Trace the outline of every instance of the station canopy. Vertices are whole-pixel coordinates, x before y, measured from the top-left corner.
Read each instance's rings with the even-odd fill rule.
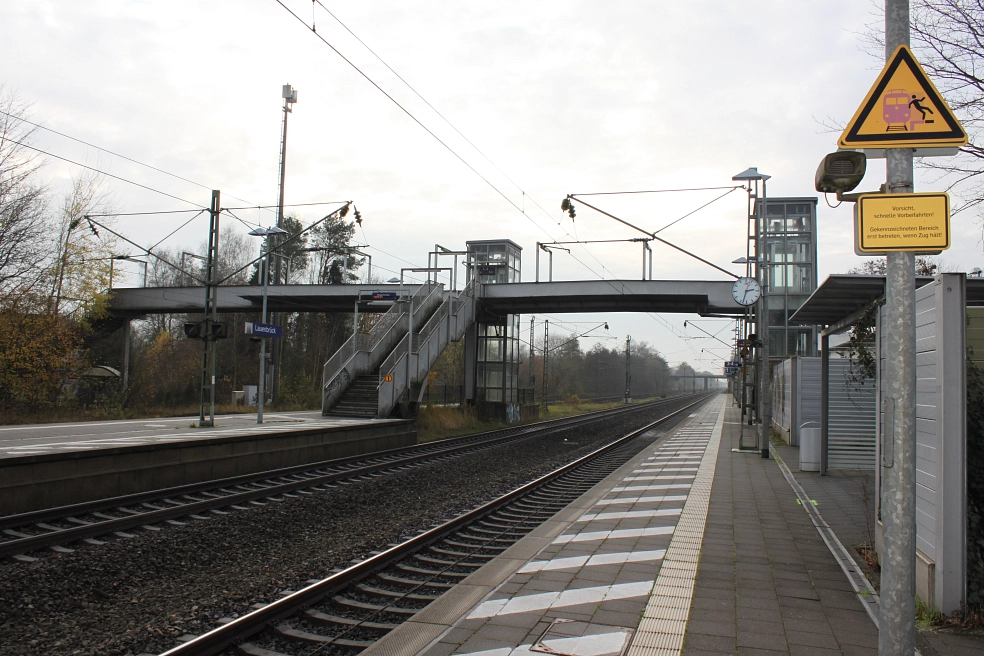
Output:
[[[885,296],[885,276],[874,275],[833,274],[829,276],[794,314],[790,318],[790,324],[829,326],[827,333],[831,334],[850,327],[871,304]],[[984,305],[984,278],[968,276],[966,288],[968,305]],[[934,281],[934,276],[917,276],[915,280],[916,289]]]

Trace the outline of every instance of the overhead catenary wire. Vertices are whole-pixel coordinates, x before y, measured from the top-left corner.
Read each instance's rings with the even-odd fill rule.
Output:
[[[211,191],[215,187],[212,187],[143,162],[122,154],[96,145],[81,139],[53,129],[42,124],[31,121],[25,118],[0,109],[0,113],[9,117],[84,145],[106,153],[171,177]],[[225,192],[230,197],[241,202],[249,203],[250,201],[236,197]]]
[[[524,208],[517,204],[511,199],[496,185],[473,166],[403,105],[364,72],[319,33],[310,26],[296,13],[284,4],[283,0],[275,0],[279,4],[299,22],[307,28],[320,40],[331,49],[374,87],[438,142],[463,164],[532,223],[542,232],[552,239],[556,238],[525,212]],[[481,151],[418,93],[411,86],[411,90],[416,94],[471,145],[477,151],[518,188],[524,191],[504,173]],[[540,206],[531,196],[531,201],[552,220],[556,222],[567,235],[572,236],[562,226],[560,222],[555,219]],[[601,265],[603,269],[608,270],[586,247],[582,246],[587,253]],[[596,275],[599,275],[577,258],[574,258],[584,267]],[[363,43],[364,46],[378,58],[376,54]],[[347,27],[343,25],[347,31],[352,32]],[[523,192],[524,198],[529,195]],[[410,85],[400,78],[409,87]],[[605,276],[599,276],[602,280]],[[384,63],[388,68],[393,69]]]
[[[315,30],[314,25],[308,26],[305,20],[284,4],[283,0],[275,0],[279,5],[290,14],[340,57],[374,87],[423,129],[514,208],[521,213],[542,232],[552,239],[557,239],[526,213],[524,208],[518,205],[484,175],[468,162],[447,143],[439,137],[403,105],[399,102],[320,34]],[[477,151],[518,188],[519,186],[504,173],[483,153],[428,102],[400,76],[370,49],[346,26],[325,7],[330,15],[371,52],[405,84]],[[573,259],[586,269],[604,281],[604,276],[596,272],[579,258],[571,254]],[[608,268],[584,245],[580,244],[581,248],[601,266],[604,272]],[[530,201],[554,221],[552,216],[548,213],[531,196]],[[572,235],[557,220],[557,224],[567,236],[577,238]],[[676,333],[669,325],[662,321],[671,332]],[[523,192],[524,200],[528,194],[520,188]],[[613,290],[619,291],[613,284]]]
[[[148,249],[148,252],[152,250],[192,222],[199,216],[207,210],[202,209],[171,232]]]
[[[744,189],[744,185],[735,185],[731,186],[717,186],[707,187],[685,188],[664,189],[654,190],[625,191],[605,192],[599,192],[572,194],[572,196],[588,196],[611,195],[624,195],[641,194],[664,193],[700,191],[715,190],[723,190],[725,189],[732,190],[740,188]]]
[[[16,140],[10,139],[10,142],[29,149],[47,156],[52,157],[97,173],[126,183],[194,206],[200,209],[208,209],[200,204],[160,190],[101,170],[96,168],[44,150]]]

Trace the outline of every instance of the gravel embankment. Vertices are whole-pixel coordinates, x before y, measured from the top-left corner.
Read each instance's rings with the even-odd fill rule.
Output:
[[[186,633],[200,634],[214,627],[219,618],[240,616],[254,603],[272,601],[281,591],[299,589],[307,579],[320,578],[356,559],[511,490],[643,422],[644,411],[633,419],[616,419],[405,471],[251,509],[200,521],[188,519],[185,526],[163,526],[161,531],[138,531],[133,539],[114,539],[101,546],[81,545],[73,554],[46,554],[35,563],[0,562],[0,655],[69,654],[118,655],[162,652],[176,644],[176,637]]]

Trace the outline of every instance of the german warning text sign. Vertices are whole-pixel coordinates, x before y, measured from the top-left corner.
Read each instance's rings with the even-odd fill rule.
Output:
[[[882,253],[904,251],[937,252],[950,247],[949,195],[945,193],[914,193],[910,194],[866,194],[859,197],[857,205],[857,246],[859,251],[865,253]]]
[[[907,47],[902,45],[895,51],[838,141],[840,148],[946,148],[966,145],[968,141],[967,133]]]

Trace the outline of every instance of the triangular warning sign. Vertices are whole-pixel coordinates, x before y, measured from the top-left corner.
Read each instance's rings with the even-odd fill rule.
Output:
[[[968,144],[968,137],[962,126],[906,45],[897,48],[838,141],[839,147],[848,149],[869,148],[922,148],[962,146]]]

